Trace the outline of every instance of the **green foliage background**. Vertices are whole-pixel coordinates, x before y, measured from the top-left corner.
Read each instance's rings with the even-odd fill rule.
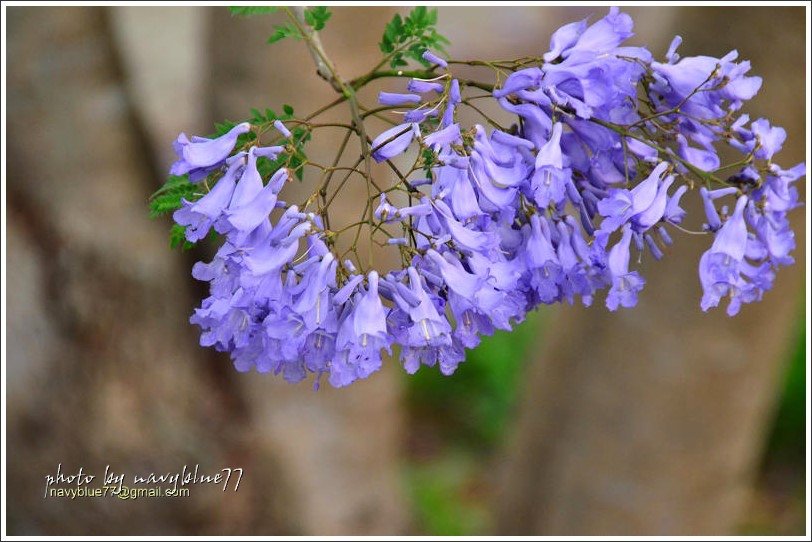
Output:
[[[520,375],[533,345],[544,340],[543,331],[547,312],[531,313],[528,321],[518,326],[512,333],[498,332],[493,337],[486,337],[478,348],[468,352],[468,357],[452,378],[443,377],[438,371],[423,370],[406,379],[408,404],[415,432],[411,461],[404,470],[420,532],[451,536],[470,535],[487,531],[490,520],[487,503],[491,492],[486,479],[494,454],[498,453],[516,405]],[[806,376],[804,312],[800,310],[797,338],[789,350],[783,387],[763,458],[762,479],[774,472],[803,472],[806,454]],[[803,480],[791,481],[789,491],[797,491],[790,498],[803,500]],[[758,532],[770,531],[771,525],[758,525]]]

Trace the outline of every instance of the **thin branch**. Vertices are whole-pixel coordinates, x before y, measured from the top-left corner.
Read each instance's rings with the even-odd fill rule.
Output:
[[[315,65],[318,75],[330,84],[337,92],[342,93],[343,88],[336,75],[336,71],[334,65],[326,54],[324,50],[318,34],[314,29],[307,24],[305,16],[305,6],[295,6],[291,8],[284,8],[293,22],[308,44],[308,50]]]

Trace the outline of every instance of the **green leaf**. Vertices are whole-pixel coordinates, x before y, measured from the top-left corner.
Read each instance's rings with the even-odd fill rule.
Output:
[[[292,116],[294,113],[294,108],[288,104],[283,104],[283,109],[284,113],[288,116]]]
[[[443,45],[447,45],[451,43],[449,39],[433,30],[431,37],[434,43],[434,47],[439,49],[444,50]]]
[[[304,14],[306,23],[316,31],[319,31],[323,29],[327,21],[332,16],[327,7],[323,6],[316,6],[318,7],[306,8]]]
[[[170,230],[170,236],[169,240],[171,249],[174,249],[180,246],[183,250],[187,250],[193,247],[195,245],[187,240],[185,234],[186,230],[186,227],[175,223]]]
[[[428,9],[424,6],[417,6],[412,10],[410,14],[407,18],[407,24],[411,24],[415,28],[422,28],[428,25]]]
[[[383,53],[390,53],[395,49],[395,44],[399,42],[403,34],[402,17],[397,13],[390,22],[385,27],[380,47]]]
[[[287,161],[288,167],[294,171],[294,175],[299,181],[303,180],[304,169],[300,166],[308,159],[304,149],[305,144],[311,139],[312,133],[302,126],[298,126],[292,130],[292,144],[295,150],[289,157]]]
[[[303,39],[301,32],[294,26],[289,23],[287,24],[274,26],[274,33],[268,38],[267,43],[272,44],[289,37],[299,40]]]
[[[394,49],[394,45],[388,37],[384,36],[379,44],[381,51],[385,53],[391,53]]]
[[[445,55],[444,45],[451,43],[446,37],[438,33],[435,27],[438,17],[436,9],[429,9],[424,6],[416,6],[404,19],[400,14],[396,14],[386,26],[379,45],[381,51],[389,57],[389,66],[395,69],[408,65],[408,58],[426,66],[430,64],[422,58],[422,54],[429,48]]]
[[[151,217],[156,217],[171,213],[182,206],[182,200],[185,199],[192,201],[198,198],[199,187],[189,182],[187,174],[183,176],[170,176],[164,185],[150,197],[149,206]]]
[[[423,169],[424,172],[427,177],[432,178],[432,168],[436,162],[436,156],[431,148],[425,147],[421,153]]]
[[[245,17],[257,15],[270,14],[275,12],[279,9],[276,7],[269,7],[247,6],[234,6],[228,8],[232,16],[243,16]]]

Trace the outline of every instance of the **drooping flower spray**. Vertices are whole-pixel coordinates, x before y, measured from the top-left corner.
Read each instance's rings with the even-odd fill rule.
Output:
[[[686,229],[682,198],[700,198],[706,211],[694,229],[709,237],[709,247],[697,264],[704,311],[724,303],[731,317],[771,288],[777,268],[793,263],[794,236],[786,214],[800,204],[793,183],[805,175],[804,163],[785,170],[772,161],[787,136],[784,130],[739,112],[763,83],[733,51],[723,57],[679,57],[677,37],[660,63],[648,49],[623,45],[633,35],[631,18],[615,8],[590,26],[585,20],[566,25],[552,34],[548,51],[537,57],[495,62],[446,58],[443,38],[436,30],[436,12],[421,7],[387,25],[381,46],[385,58],[366,75],[347,82],[339,76],[317,37],[330,15],[326,8],[281,8],[290,20],[271,37],[300,36],[310,49],[320,75],[337,90],[337,101],[301,119],[287,105],[282,116],[268,110],[241,124],[222,125],[214,138],[178,136],[171,178],[152,200],[155,213],[173,211],[175,241],[193,244],[215,231],[222,243],[212,262],[195,264],[192,276],[210,284],[210,293],[190,319],[202,329],[200,344],[230,353],[237,370],[281,373],[291,383],[322,374],[332,386],[344,386],[380,370],[383,354],[395,351],[410,374],[426,364],[451,375],[482,336],[514,325],[540,304],[602,301],[611,311],[635,306],[646,280],[633,267],[641,255],[662,259],[669,244]],[[344,104],[350,117],[335,163],[352,137],[360,138],[362,156],[341,182],[333,182],[337,168],[312,162],[305,156],[305,145],[319,127],[317,115]],[[346,228],[331,227],[329,205],[351,175],[366,183],[367,194],[358,223]],[[382,274],[359,256],[359,239],[399,252],[402,267]],[[356,90],[382,77],[404,80],[387,92],[380,92],[378,109],[360,105]],[[285,184],[296,177],[313,183],[313,194],[300,206],[285,200]],[[391,127],[370,138],[364,126],[368,111],[396,113]],[[467,64],[493,68],[497,83],[458,78],[453,68]],[[502,126],[480,111],[483,100],[492,100],[515,120],[511,126]],[[461,126],[457,116],[463,106],[481,113],[481,124]],[[738,162],[722,165],[718,149],[728,146],[742,155]],[[371,164],[387,164],[391,178],[372,179]],[[349,251],[338,253],[336,239],[355,235]],[[407,171],[396,166],[404,158],[415,164]],[[409,199],[408,205],[397,206],[397,194]]]

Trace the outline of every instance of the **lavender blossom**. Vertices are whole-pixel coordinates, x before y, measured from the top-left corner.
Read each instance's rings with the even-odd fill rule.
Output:
[[[211,139],[195,136],[190,140],[185,134],[181,133],[174,144],[174,149],[179,159],[171,167],[170,174],[175,175],[189,174],[192,181],[201,179],[214,167],[222,163],[231,153],[234,148],[239,135],[247,133],[251,129],[251,125],[246,122],[237,125],[221,136],[215,139]]]
[[[359,175],[361,167],[327,166],[303,160],[299,141],[259,148],[259,137],[292,138],[282,121],[266,119],[247,140],[252,124],[242,123],[216,139],[177,137],[172,175],[186,175],[194,183],[172,215],[190,243],[204,239],[213,228],[223,240],[211,262],[194,264],[192,276],[209,284],[209,293],[189,319],[201,329],[200,344],[230,353],[236,370],[278,374],[290,382],[325,380],[335,387],[347,386],[380,370],[394,350],[410,375],[426,365],[450,376],[465,359],[465,352],[497,329],[510,330],[539,305],[579,301],[588,306],[604,291],[607,310],[635,307],[646,283],[636,264],[648,256],[668,266],[669,248],[682,230],[714,239],[698,263],[702,311],[726,303],[731,316],[770,291],[780,267],[792,264],[796,240],[787,214],[802,204],[795,183],[807,173],[804,163],[785,170],[774,162],[788,133],[765,119],[754,120],[739,111],[762,85],[735,51],[721,58],[679,56],[677,36],[660,62],[646,48],[627,45],[634,32],[632,19],[615,7],[599,21],[575,21],[554,32],[542,62],[504,63],[507,74],[493,90],[482,83],[456,79],[453,65],[430,51],[423,52],[425,74],[377,97],[385,106],[405,106],[401,122],[371,137],[370,154],[357,162],[388,162],[363,175],[367,189],[363,219],[346,227],[331,225],[327,209],[335,194],[329,178],[340,169]],[[321,170],[321,181],[301,208],[281,200],[291,177],[300,176],[307,167]],[[359,258],[358,239],[398,255],[402,264],[383,275]],[[458,110],[474,100],[486,98],[508,123],[482,115],[481,124],[463,125]],[[741,161],[723,166],[724,147],[741,154]],[[356,242],[342,255],[344,231],[355,232]],[[702,204],[704,216],[688,216],[689,200]],[[398,169],[402,162],[413,164],[410,171]]]

